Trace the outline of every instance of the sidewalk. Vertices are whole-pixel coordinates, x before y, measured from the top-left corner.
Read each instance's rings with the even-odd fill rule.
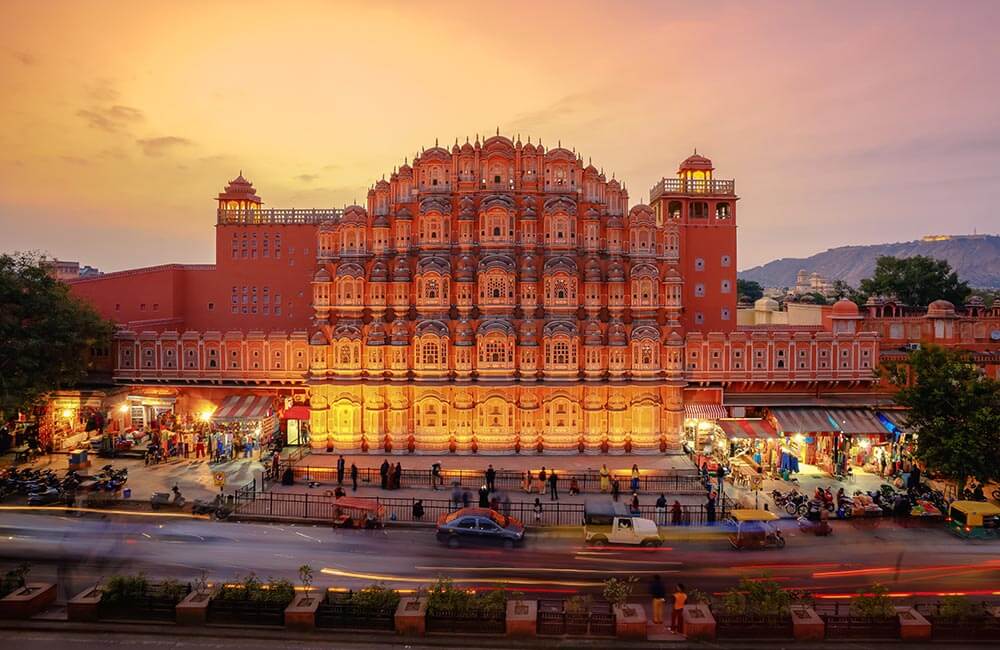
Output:
[[[435,462],[440,463],[443,470],[484,471],[491,463],[496,470],[524,471],[529,470],[535,473],[543,467],[565,472],[590,471],[598,472],[605,463],[611,472],[628,474],[635,463],[641,471],[683,471],[695,469],[693,462],[684,454],[656,455],[590,455],[584,454],[562,455],[548,455],[533,453],[498,455],[466,454],[445,454],[437,455],[381,453],[374,452],[366,454],[349,454],[344,456],[347,467],[354,463],[359,467],[378,467],[384,459],[393,464],[400,463],[404,469],[430,469]],[[317,451],[306,455],[296,465],[302,467],[335,467],[339,454]]]

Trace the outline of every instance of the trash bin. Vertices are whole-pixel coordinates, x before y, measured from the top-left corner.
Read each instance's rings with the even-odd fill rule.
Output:
[[[123,497],[123,499],[127,499],[126,500],[131,498],[131,488],[124,488],[122,493]]]

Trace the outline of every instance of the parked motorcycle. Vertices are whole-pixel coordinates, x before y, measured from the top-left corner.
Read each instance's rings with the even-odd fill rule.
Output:
[[[221,494],[211,500],[203,499],[195,499],[192,503],[192,514],[210,515],[219,520],[226,520],[232,513],[233,509],[231,505],[227,504]]]
[[[150,503],[153,510],[158,510],[162,508],[172,508],[181,509],[186,505],[186,501],[175,484],[171,492],[154,492],[150,499]]]

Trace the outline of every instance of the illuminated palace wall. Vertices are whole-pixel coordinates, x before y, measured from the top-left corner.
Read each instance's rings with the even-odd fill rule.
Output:
[[[880,343],[853,302],[833,307],[820,325],[804,327],[736,327],[736,198],[734,181],[715,179],[712,161],[695,153],[650,190],[650,205],[630,205],[627,189],[573,151],[496,137],[425,150],[371,187],[365,205],[334,209],[268,209],[241,173],[217,198],[215,265],[171,265],[126,271],[69,284],[120,326],[113,353],[116,381],[137,389],[153,384],[183,391],[199,386],[229,387],[234,392],[308,390],[313,446],[324,449],[329,438],[338,450],[454,451],[513,452],[517,450],[651,452],[676,448],[684,424],[684,388],[758,392],[845,387],[860,392],[873,387]]]

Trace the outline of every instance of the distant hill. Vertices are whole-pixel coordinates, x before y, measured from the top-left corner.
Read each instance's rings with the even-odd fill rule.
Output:
[[[831,280],[843,280],[856,287],[862,279],[871,276],[878,256],[910,257],[918,255],[947,260],[962,280],[977,288],[1000,288],[1000,235],[968,235],[933,240],[927,239],[907,242],[833,248],[806,258],[783,258],[739,272],[740,278],[759,282],[763,287],[789,287],[795,285],[797,272],[803,269],[811,273],[815,272]]]

